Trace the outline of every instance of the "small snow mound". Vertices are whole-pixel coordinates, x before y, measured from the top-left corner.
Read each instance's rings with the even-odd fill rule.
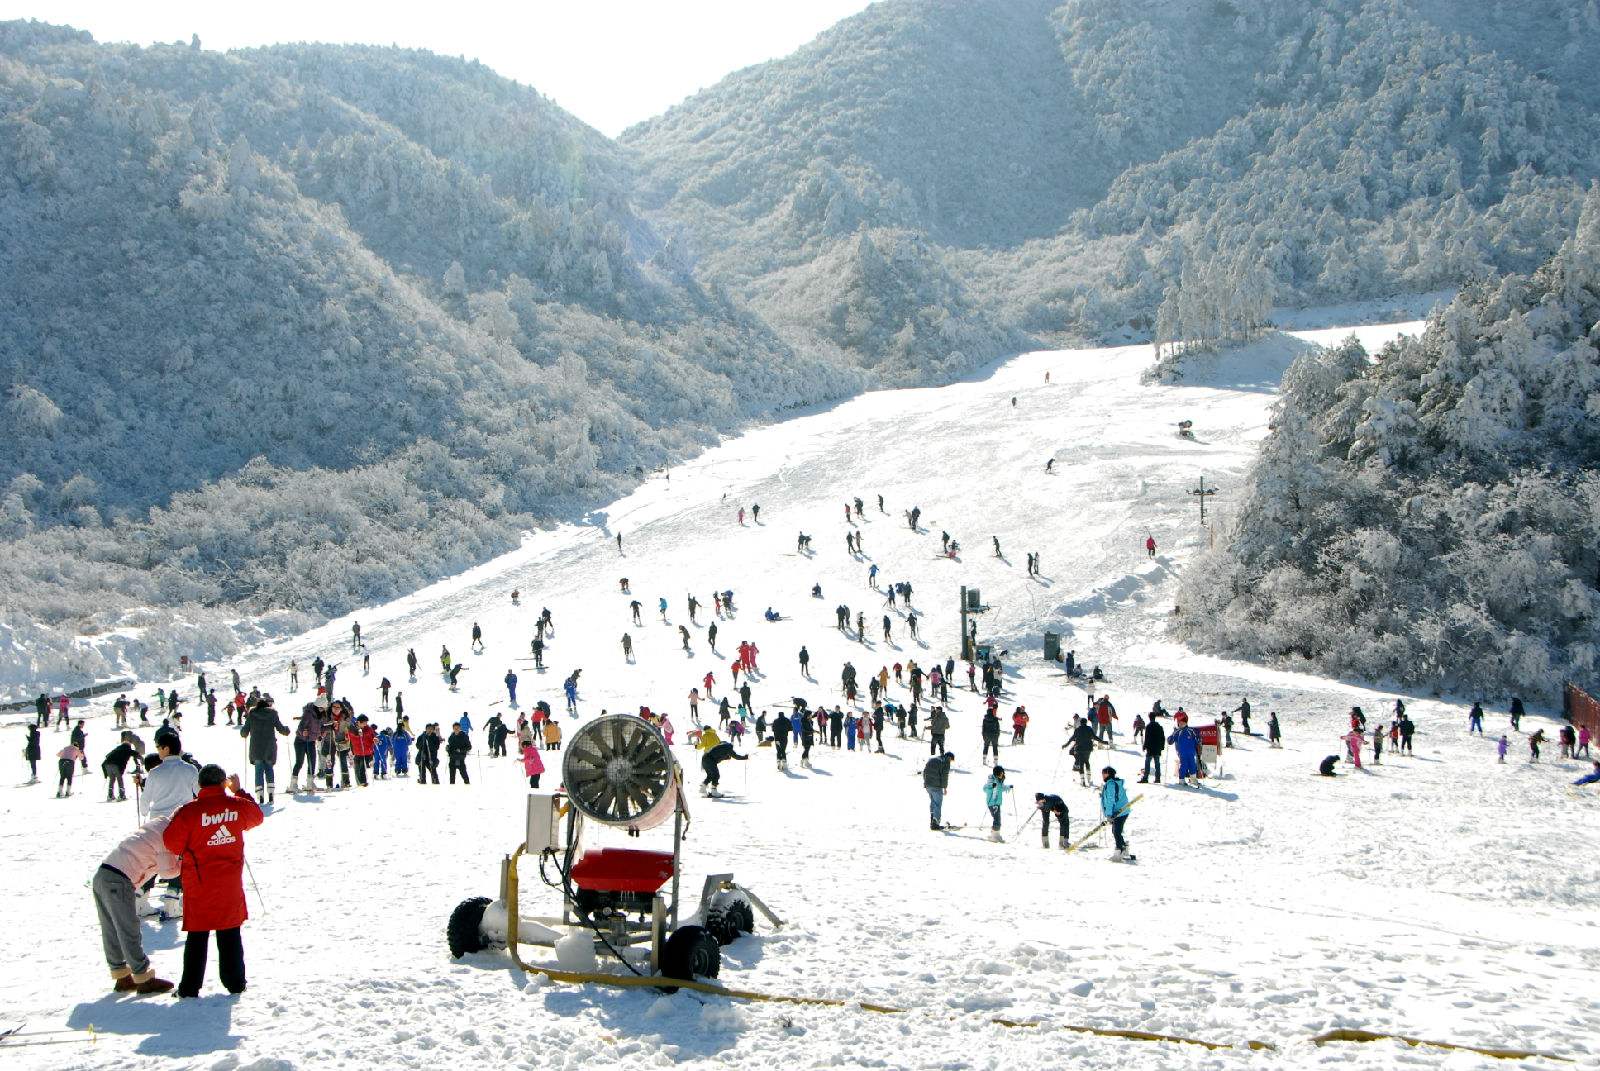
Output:
[[[594,949],[592,937],[579,933],[573,933],[559,939],[553,947],[559,964],[563,970],[579,973],[592,973],[597,970],[598,962]]]
[[[748,1016],[742,1007],[729,1003],[707,1003],[700,1011],[700,1027],[709,1032],[731,1032],[744,1030],[749,1024]]]

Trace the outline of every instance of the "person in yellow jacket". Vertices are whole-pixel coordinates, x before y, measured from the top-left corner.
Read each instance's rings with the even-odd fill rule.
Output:
[[[544,723],[542,732],[546,750],[559,751],[562,737],[561,729],[555,720],[547,718]]]
[[[706,726],[701,732],[699,739],[697,743],[697,748],[702,751],[708,751],[719,744],[721,740],[715,729]]]

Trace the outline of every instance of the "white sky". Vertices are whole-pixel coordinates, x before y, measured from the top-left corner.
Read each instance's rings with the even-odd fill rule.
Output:
[[[534,87],[608,136],[654,115],[736,69],[792,52],[840,19],[865,8],[868,0],[504,0],[500,3],[466,0],[422,4],[292,0],[31,0],[0,0],[0,20],[34,18],[87,30],[99,41],[186,41],[197,32],[204,48],[218,50],[294,41],[401,45],[478,59],[497,72]]]

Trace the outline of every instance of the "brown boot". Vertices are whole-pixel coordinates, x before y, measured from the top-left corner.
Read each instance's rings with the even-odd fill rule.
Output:
[[[130,971],[125,967],[113,969],[112,974],[114,985],[114,992],[122,993],[134,991],[135,983]]]
[[[153,970],[149,970],[140,975],[131,976],[134,983],[132,991],[139,995],[150,995],[166,993],[174,989],[174,983],[164,979],[156,977]]]

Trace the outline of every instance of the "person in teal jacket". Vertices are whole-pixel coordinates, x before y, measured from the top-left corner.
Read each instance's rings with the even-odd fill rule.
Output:
[[[991,775],[986,782],[983,789],[986,803],[992,819],[990,838],[993,842],[1002,840],[1001,833],[1001,807],[1005,792],[1013,787],[1006,784],[1006,773],[1003,767],[997,765],[992,768]]]
[[[1102,770],[1103,784],[1101,795],[1101,808],[1103,817],[1110,823],[1115,843],[1114,860],[1130,860],[1134,857],[1128,852],[1124,832],[1124,826],[1130,805],[1123,781],[1117,776],[1114,767],[1107,766]]]

